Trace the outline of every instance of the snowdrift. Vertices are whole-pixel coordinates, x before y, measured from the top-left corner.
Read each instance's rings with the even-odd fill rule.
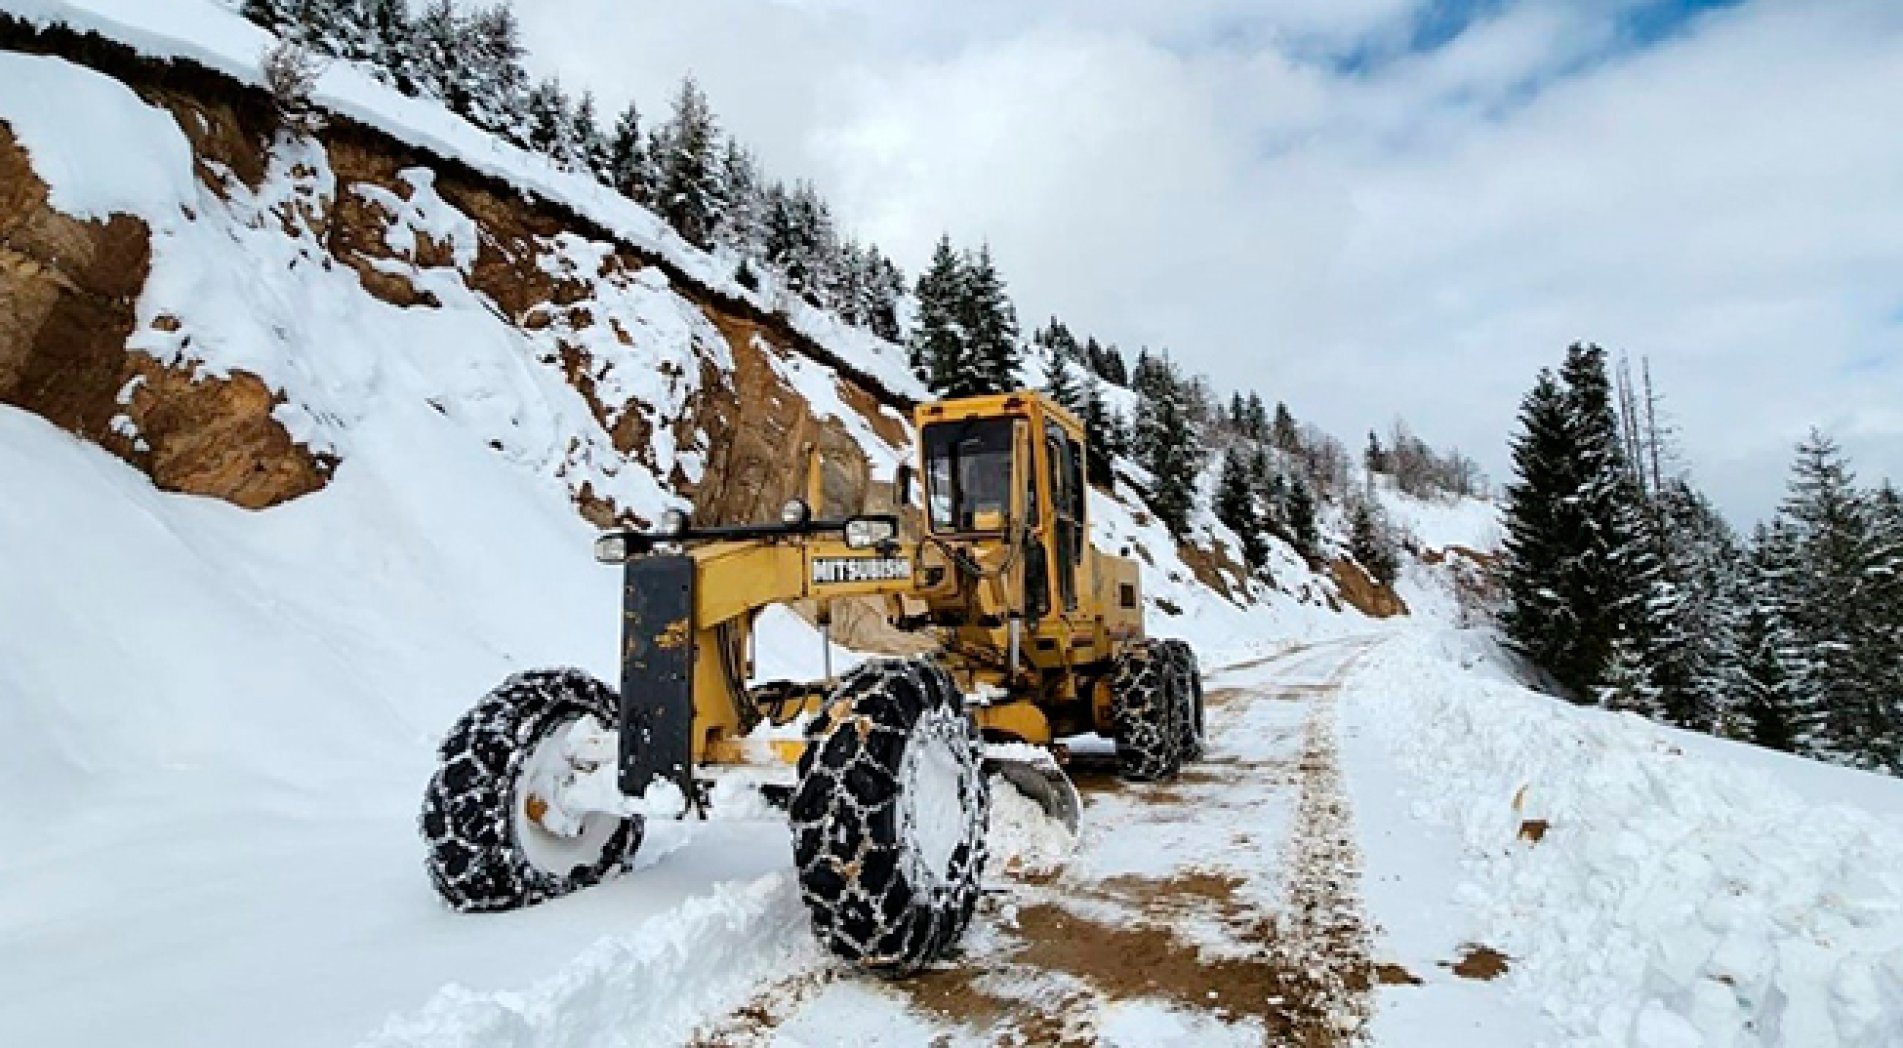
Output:
[[[1406,636],[1380,648],[1343,691],[1344,724],[1382,747],[1362,760],[1357,807],[1394,806],[1453,835],[1460,864],[1453,921],[1460,938],[1493,946],[1510,956],[1509,988],[1537,1000],[1567,1042],[1585,1045],[1885,1045],[1903,1043],[1903,783],[1662,727],[1633,716],[1573,707],[1515,684],[1499,651],[1476,634]],[[1427,908],[1416,888],[1375,900],[1376,916],[1408,926]],[[1368,838],[1371,868],[1415,868],[1428,855],[1391,853],[1380,838]]]

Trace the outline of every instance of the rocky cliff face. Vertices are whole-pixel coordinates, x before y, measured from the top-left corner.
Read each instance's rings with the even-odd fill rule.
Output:
[[[99,67],[172,118],[189,145],[204,204],[178,217],[185,226],[223,226],[267,271],[276,262],[331,282],[352,273],[364,315],[427,328],[430,315],[475,302],[527,364],[557,372],[586,405],[588,419],[557,418],[531,455],[563,479],[580,511],[597,523],[644,519],[654,512],[656,488],[684,495],[706,521],[761,520],[805,485],[796,463],[809,448],[823,459],[827,510],[855,509],[867,500],[875,474],[866,447],[905,446],[904,399],[814,357],[786,327],[692,283],[563,210],[346,120],[309,133],[284,128],[263,93],[210,72],[137,58],[97,41],[34,37],[29,43]],[[298,381],[241,367],[256,351],[245,343],[297,334],[210,310],[153,279],[156,231],[140,216],[81,221],[54,208],[28,148],[0,121],[0,402],[24,408],[116,453],[166,488],[262,509],[320,490],[350,451],[301,419],[338,414]],[[167,229],[163,243],[186,242],[196,230]],[[510,454],[511,439],[498,433],[490,446]],[[282,237],[284,244],[258,248],[264,236]]]

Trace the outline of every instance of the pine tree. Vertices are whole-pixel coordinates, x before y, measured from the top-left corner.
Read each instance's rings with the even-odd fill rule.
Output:
[[[1277,448],[1287,454],[1298,454],[1301,450],[1301,440],[1296,422],[1284,403],[1277,402],[1270,434],[1271,443]]]
[[[1270,426],[1268,414],[1263,399],[1256,393],[1251,391],[1246,398],[1244,417],[1244,431],[1250,439],[1259,443],[1269,442],[1270,437]]]
[[[1650,719],[1661,719],[1661,702],[1657,687],[1653,683],[1639,648],[1628,636],[1619,636],[1612,642],[1604,667],[1599,674],[1600,682],[1595,686],[1594,694],[1598,703],[1608,709],[1635,713]]]
[[[416,95],[417,89],[413,64],[413,35],[404,0],[367,0],[367,18],[370,36],[370,57],[390,84],[406,95]]]
[[[1086,431],[1087,443],[1087,472],[1092,483],[1105,487],[1110,486],[1113,475],[1112,463],[1119,452],[1113,432],[1119,421],[1105,402],[1098,377],[1093,375],[1084,382],[1084,401],[1080,413]]]
[[[1149,503],[1159,519],[1179,538],[1187,534],[1189,519],[1195,508],[1197,478],[1201,469],[1201,448],[1190,421],[1187,386],[1175,380],[1172,367],[1165,363],[1167,381],[1160,386],[1160,395],[1146,406],[1138,421],[1140,455],[1151,474],[1154,482]]]
[[[1303,557],[1312,562],[1319,560],[1320,542],[1316,500],[1305,478],[1298,476],[1283,478],[1285,492],[1283,517],[1290,542]]]
[[[412,23],[411,36],[413,74],[421,94],[438,99],[459,115],[469,116],[471,95],[466,77],[464,24],[451,0],[429,0]]]
[[[541,81],[530,93],[526,102],[527,134],[527,147],[557,162],[564,162],[571,152],[570,136],[573,126],[568,98],[558,80]]]
[[[1350,546],[1353,557],[1377,582],[1390,585],[1396,580],[1399,568],[1398,557],[1389,527],[1378,508],[1363,499],[1353,504],[1350,515]]]
[[[255,24],[280,35],[286,28],[295,25],[294,0],[244,0],[240,8],[241,15]]]
[[[526,49],[522,42],[520,25],[511,7],[506,2],[478,11],[469,18],[463,35],[467,43],[467,54],[463,62],[467,86],[467,117],[477,126],[496,133],[519,144],[524,137],[522,128],[530,79],[523,65]]]
[[[569,163],[572,169],[588,174],[605,184],[609,183],[612,175],[610,146],[599,125],[593,92],[585,91],[570,114],[570,129],[567,137],[570,147]]]
[[[1071,362],[1054,352],[1049,359],[1045,392],[1053,399],[1074,413],[1081,413],[1084,406],[1084,395],[1070,372]]]
[[[1251,571],[1258,570],[1266,564],[1268,552],[1263,516],[1250,475],[1249,465],[1239,447],[1233,445],[1224,452],[1215,498],[1214,510],[1218,519],[1239,537],[1244,561]]]
[[[964,335],[968,373],[963,385],[967,391],[958,395],[1005,392],[1018,387],[1019,348],[1017,318],[987,244],[973,257],[966,259],[961,275],[958,319]]]
[[[1795,572],[1787,588],[1784,614],[1794,644],[1784,653],[1798,705],[1821,710],[1821,731],[1812,744],[1821,756],[1874,768],[1898,768],[1900,727],[1893,716],[1894,697],[1882,692],[1882,670],[1872,666],[1880,628],[1873,623],[1885,570],[1880,561],[1869,500],[1857,489],[1847,460],[1835,442],[1815,430],[1799,447],[1786,497],[1778,512],[1795,540]]]
[[[917,313],[909,349],[913,370],[935,394],[943,396],[958,383],[965,359],[965,340],[958,322],[962,277],[960,261],[948,237],[941,235],[926,272],[920,273],[915,290]]]
[[[641,118],[637,105],[631,101],[618,118],[608,146],[608,183],[622,195],[638,203],[649,204],[652,178],[641,125]]]
[[[1531,391],[1521,401],[1517,432],[1509,444],[1516,479],[1508,485],[1501,576],[1505,599],[1500,622],[1510,645],[1531,661],[1560,677],[1556,667],[1566,666],[1568,643],[1575,616],[1563,572],[1578,530],[1568,500],[1579,488],[1578,465],[1571,454],[1568,401],[1554,374],[1543,370]],[[1569,672],[1560,682],[1574,689],[1591,685],[1591,678]]]
[[[1775,521],[1769,526],[1760,523],[1753,537],[1746,567],[1745,600],[1736,637],[1736,656],[1745,687],[1740,702],[1747,739],[1759,745],[1788,752],[1816,752],[1822,711],[1804,700],[1793,687],[1793,672],[1787,658],[1798,649],[1797,639],[1791,634],[1788,607],[1797,573],[1796,542],[1782,522]]]
[[[1122,353],[1116,345],[1106,345],[1102,347],[1103,365],[1101,372],[1106,381],[1124,388],[1130,388],[1131,380]]]
[[[1388,472],[1390,467],[1387,452],[1382,446],[1378,436],[1374,431],[1370,430],[1368,436],[1368,444],[1364,454],[1364,466],[1369,474]]]
[[[743,257],[765,257],[765,197],[762,177],[758,163],[752,153],[733,139],[728,138],[722,162],[723,198],[725,207],[716,226],[715,237],[718,244]],[[862,304],[854,321],[864,325],[870,313]],[[870,271],[872,260],[869,256],[865,261],[868,271],[865,277],[868,295],[873,276]]]
[[[1732,532],[1708,501],[1681,478],[1664,482],[1648,515],[1648,537],[1654,547],[1659,569],[1652,581],[1645,609],[1644,659],[1663,719],[1677,726],[1706,731],[1716,730],[1734,702],[1742,674],[1730,655],[1736,649],[1737,605],[1741,602],[1739,554]]]
[[[712,233],[722,206],[721,155],[719,149],[719,131],[706,98],[692,74],[684,77],[674,100],[671,117],[654,139],[651,150],[656,171],[657,187],[654,204],[659,213],[687,242],[703,249],[712,246]]]
[[[905,274],[874,244],[869,250],[871,261],[872,306],[867,325],[875,335],[889,342],[898,342],[903,337],[898,313],[906,290]]]

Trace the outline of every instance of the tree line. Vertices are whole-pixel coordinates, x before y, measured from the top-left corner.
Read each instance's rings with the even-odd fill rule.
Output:
[[[758,290],[760,268],[772,271],[798,297],[893,342],[901,338],[899,307],[907,285],[901,270],[877,247],[840,234],[828,204],[810,183],[769,180],[752,150],[722,130],[704,93],[691,75],[682,79],[666,120],[650,129],[633,101],[610,121],[600,114],[592,91],[573,95],[555,78],[533,81],[527,72],[520,24],[507,2],[464,11],[450,0],[429,0],[412,15],[405,0],[244,0],[240,11],[250,20],[317,54],[358,63],[405,95],[436,100],[470,123],[574,173],[582,174],[659,214],[689,244],[736,259],[735,279]]]
[[[1739,537],[1677,464],[1671,436],[1658,422],[1657,399],[1647,374],[1642,399],[1623,367],[1615,379],[1602,347],[1576,343],[1556,370],[1543,371],[1521,405],[1512,451],[1515,476],[1508,488],[1501,624],[1511,645],[1538,664],[1573,701],[1629,710],[1673,725],[1892,774],[1903,772],[1903,508],[1893,485],[1860,486],[1845,452],[1816,430],[1797,446],[1782,503],[1746,537]]]
[[[570,93],[557,78],[534,80],[527,72],[520,24],[507,1],[479,7],[429,0],[414,9],[404,0],[242,0],[241,13],[284,39],[283,50],[355,62],[406,96],[433,99],[472,124],[652,210],[690,244],[735,261],[737,281],[757,290],[763,270],[812,305],[906,347],[914,373],[937,396],[965,396],[1019,388],[1028,348],[1044,355],[1049,393],[1083,419],[1092,440],[1092,477],[1107,484],[1116,460],[1138,465],[1151,510],[1178,538],[1188,537],[1203,497],[1200,480],[1218,452],[1222,469],[1209,507],[1239,538],[1252,571],[1266,564],[1269,536],[1279,536],[1312,562],[1322,557],[1319,512],[1325,501],[1345,504],[1351,529],[1351,552],[1381,579],[1393,578],[1395,538],[1373,502],[1350,489],[1350,457],[1340,441],[1296,421],[1279,402],[1272,417],[1257,394],[1238,394],[1224,411],[1205,377],[1186,373],[1169,355],[1140,348],[1131,366],[1116,345],[1075,336],[1055,317],[1025,343],[1008,289],[987,245],[960,250],[944,235],[914,285],[879,248],[840,234],[828,204],[810,183],[770,180],[752,151],[724,130],[692,75],[683,78],[664,121],[650,128],[635,102],[606,120],[591,92]],[[1443,460],[1401,427],[1370,468],[1389,473],[1410,493],[1463,489],[1471,462]],[[1145,408],[1130,418],[1112,406],[1111,387],[1126,391]],[[908,331],[901,313],[908,292],[916,311]],[[305,87],[312,75],[302,61],[291,61]]]

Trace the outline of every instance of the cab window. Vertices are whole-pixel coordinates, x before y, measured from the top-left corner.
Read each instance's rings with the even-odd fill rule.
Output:
[[[932,530],[943,532],[1004,531],[1011,506],[1013,445],[1013,422],[1009,419],[992,418],[933,424],[925,427],[922,438],[925,458],[926,498]]]

